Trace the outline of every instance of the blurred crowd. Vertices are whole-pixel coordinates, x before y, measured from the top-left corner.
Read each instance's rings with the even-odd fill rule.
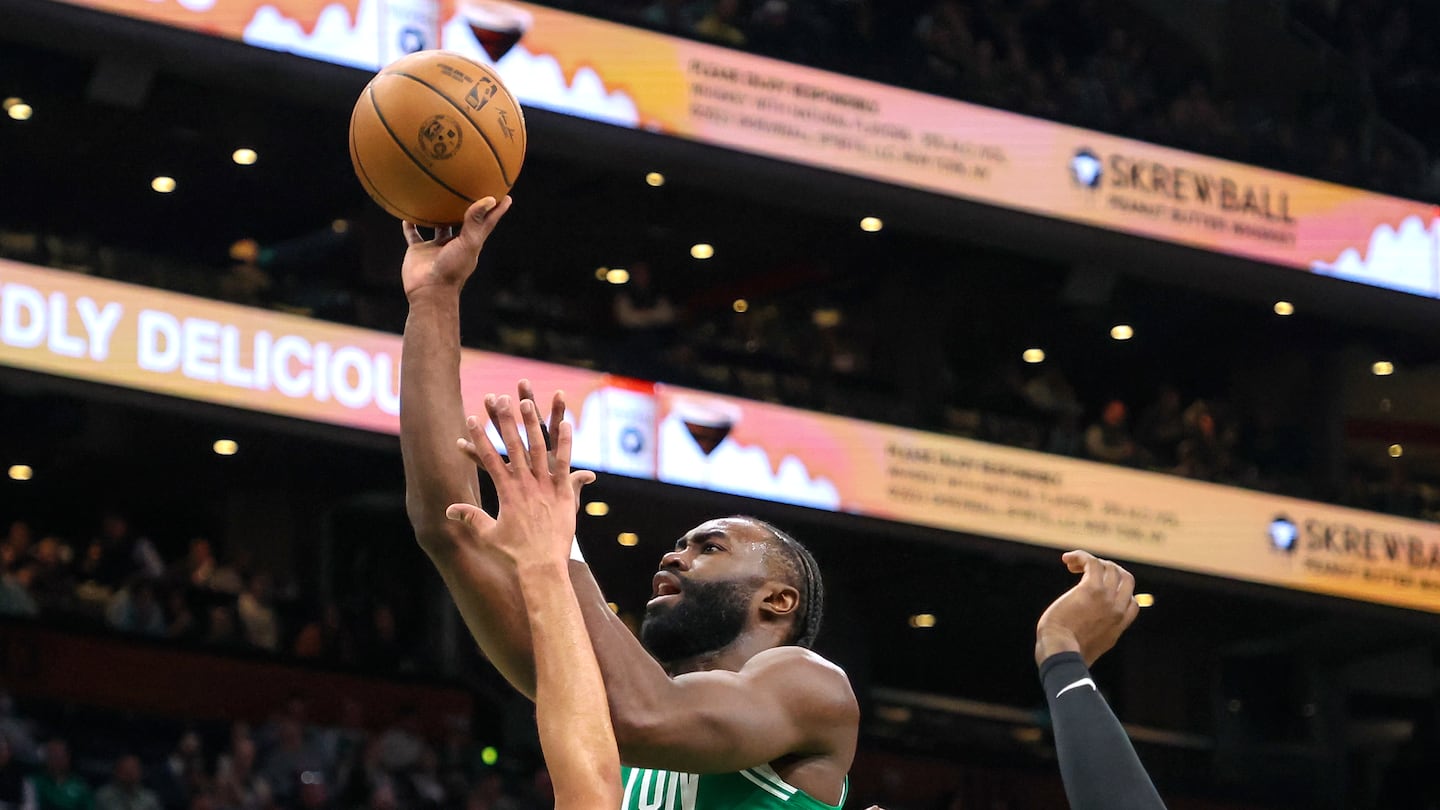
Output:
[[[221,560],[206,537],[191,538],[184,556],[165,560],[152,540],[134,531],[123,512],[106,512],[93,536],[77,542],[38,529],[25,519],[12,520],[0,542],[0,615],[41,615],[79,625],[106,626],[125,633],[224,650],[282,654],[333,665],[361,667],[372,672],[414,671],[420,664],[417,651],[398,631],[394,609],[383,601],[347,608],[306,598],[290,580],[253,566],[243,553],[231,561]]]
[[[1357,86],[1371,85],[1372,93],[1294,92],[1282,101],[1244,87],[1229,89],[1197,47],[1133,5],[1117,0],[1023,0],[923,0],[881,4],[873,0],[658,0],[617,3],[588,0],[561,0],[552,4],[791,61],[1185,149],[1405,196],[1440,194],[1440,175],[1430,178],[1433,128],[1416,108],[1419,94],[1436,86],[1437,31],[1430,8],[1418,0],[1297,0],[1293,19],[1329,38]]]
[[[412,712],[403,709],[383,728],[369,724],[365,708],[350,699],[334,726],[310,720],[307,702],[296,695],[258,727],[244,722],[175,722],[153,717],[120,716],[96,710],[35,704],[36,712],[20,712],[9,697],[0,692],[0,810],[399,810],[537,810],[554,806],[547,773],[487,750],[473,738],[468,718],[450,717],[441,732],[428,736]]]

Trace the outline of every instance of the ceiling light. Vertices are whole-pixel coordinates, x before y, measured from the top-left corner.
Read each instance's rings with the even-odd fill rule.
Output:
[[[217,455],[226,456],[232,456],[238,453],[239,445],[235,440],[229,439],[218,439],[213,443],[212,448]]]
[[[926,629],[933,628],[936,624],[937,618],[934,614],[926,613],[921,613],[910,616],[908,622],[910,627],[918,629]]]
[[[1389,446],[1387,451],[1389,456],[1392,458],[1399,458],[1403,456],[1403,445],[1396,443]]]
[[[645,182],[652,187],[660,187],[664,185],[666,181],[665,176],[661,173],[652,171],[645,176]]]
[[[341,218],[333,220],[331,226],[332,232],[339,234],[343,234],[348,232],[350,224],[346,219]]]
[[[610,268],[603,266],[596,268],[595,274],[595,278],[600,281],[607,281]]]
[[[1120,341],[1128,340],[1132,338],[1134,334],[1134,330],[1130,325],[1124,324],[1116,324],[1110,331],[1110,336],[1114,339]]]
[[[1042,348],[1029,348],[1023,352],[1022,357],[1025,363],[1036,364],[1043,362],[1046,356]]]
[[[812,321],[816,327],[826,329],[838,327],[842,323],[843,317],[839,309],[831,307],[815,309],[812,314]]]
[[[601,501],[593,501],[585,504],[585,511],[588,515],[598,517],[607,515],[610,510],[608,503]]]
[[[622,285],[627,283],[630,279],[630,275],[627,269],[621,268],[613,268],[606,271],[605,276],[605,280],[614,285]]]
[[[885,225],[880,218],[872,216],[867,216],[861,219],[860,224],[862,230],[869,233],[875,233],[881,231]]]
[[[1289,316],[1293,314],[1295,310],[1294,306],[1291,302],[1282,300],[1275,303],[1273,309],[1275,313],[1280,316]]]
[[[22,99],[18,97],[6,97],[0,105],[0,109],[7,111],[11,109],[14,106],[24,103]]]
[[[1372,366],[1372,373],[1377,376],[1388,376],[1393,374],[1395,370],[1394,364],[1389,361],[1377,361]]]
[[[241,148],[235,150],[232,154],[232,159],[237,165],[247,166],[255,164],[258,159],[258,154],[255,150],[248,148]]]
[[[638,535],[633,532],[622,532],[617,537],[617,541],[621,546],[628,547],[633,547],[638,545],[639,541]]]
[[[9,466],[8,473],[9,478],[16,481],[27,481],[33,479],[33,470],[30,466],[22,464]]]
[[[618,604],[614,602],[607,602],[607,605],[612,612],[618,614],[619,608]]]
[[[701,260],[705,260],[713,257],[715,251],[713,246],[707,243],[699,243],[692,246],[690,250],[690,254],[694,259]]]
[[[21,102],[8,107],[6,111],[11,119],[19,121],[24,121],[30,119],[33,114],[33,108],[28,104]]]
[[[742,299],[736,299],[732,304],[732,309],[737,313],[744,313],[748,311],[749,305],[746,299],[740,298]]]
[[[176,182],[172,177],[166,176],[158,176],[151,180],[151,189],[160,193],[168,193],[173,192],[176,187]]]
[[[1133,597],[1140,608],[1147,608],[1153,606],[1155,602],[1154,595],[1147,593],[1137,593]]]

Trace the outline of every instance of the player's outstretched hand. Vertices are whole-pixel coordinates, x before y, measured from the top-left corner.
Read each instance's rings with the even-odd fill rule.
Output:
[[[437,228],[433,239],[425,240],[416,224],[403,222],[403,231],[408,247],[402,266],[402,282],[408,298],[424,290],[436,288],[458,291],[473,273],[483,244],[512,205],[508,195],[498,202],[492,197],[486,197],[470,206],[461,225]]]
[[[1035,657],[1037,665],[1056,653],[1067,651],[1079,652],[1088,666],[1114,646],[1120,636],[1136,618],[1139,608],[1134,596],[1134,576],[1114,562],[1098,558],[1087,552],[1078,550],[1065,553],[1062,558],[1071,573],[1082,573],[1080,582],[1052,603],[1037,623]]]
[[[487,414],[504,442],[509,459],[502,458],[486,436],[482,421],[473,416],[467,419],[468,438],[457,439],[457,448],[485,469],[495,482],[499,505],[499,518],[493,519],[476,506],[464,503],[452,504],[447,510],[447,517],[472,525],[482,538],[519,565],[569,559],[581,489],[596,479],[591,471],[570,471],[574,427],[563,420],[564,405],[563,394],[557,393],[552,414],[551,442],[554,450],[547,450],[546,434],[528,383],[522,383],[521,392],[530,395],[518,400],[519,417],[526,435],[522,441],[516,415],[516,398],[488,395],[485,400]]]

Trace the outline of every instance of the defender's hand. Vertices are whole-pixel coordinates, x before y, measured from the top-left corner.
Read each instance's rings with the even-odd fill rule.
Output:
[[[1037,666],[1056,652],[1079,651],[1088,666],[1109,650],[1138,615],[1139,607],[1134,598],[1134,576],[1122,567],[1110,561],[1098,558],[1084,551],[1077,550],[1061,555],[1071,573],[1083,573],[1080,582],[1050,605],[1037,623],[1035,655]]]

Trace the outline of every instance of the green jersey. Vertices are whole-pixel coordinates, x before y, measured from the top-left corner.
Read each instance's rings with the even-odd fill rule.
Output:
[[[733,773],[698,775],[659,770],[622,767],[622,783],[624,788],[621,810],[781,810],[835,810],[843,806],[848,790],[848,777],[845,783],[839,805],[829,805],[788,784],[767,764]]]

